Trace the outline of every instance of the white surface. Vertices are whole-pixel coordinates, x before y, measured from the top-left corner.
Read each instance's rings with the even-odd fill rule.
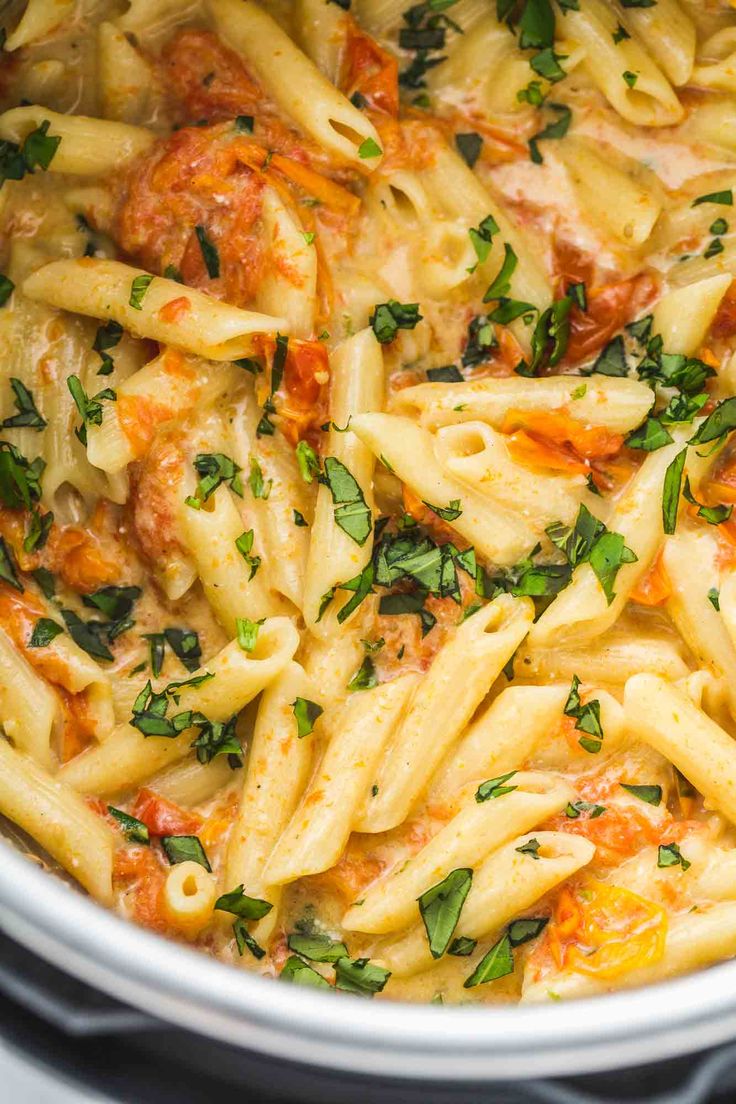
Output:
[[[103,1098],[80,1090],[47,1074],[43,1069],[27,1062],[0,1037],[0,1100],[5,1104],[105,1104]]]

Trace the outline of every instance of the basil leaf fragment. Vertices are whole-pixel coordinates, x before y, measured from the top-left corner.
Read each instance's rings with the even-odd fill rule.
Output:
[[[174,865],[186,861],[193,861],[204,867],[206,871],[211,872],[211,867],[204,849],[198,837],[194,835],[170,835],[161,837],[160,842],[170,864]],[[216,902],[214,907],[218,907]]]
[[[131,842],[146,844],[150,844],[150,835],[148,827],[141,821],[127,813],[110,805],[107,808],[109,814],[118,821],[124,836]]]
[[[642,801],[653,806],[659,806],[662,798],[662,787],[658,785],[637,785],[621,783],[619,785],[625,790]]]
[[[64,631],[63,627],[53,620],[49,618],[40,618],[35,624],[29,641],[28,646],[33,648],[46,647],[59,635]]]
[[[431,956],[436,959],[442,956],[448,948],[458,922],[462,908],[472,885],[473,870],[469,868],[459,868],[452,871],[441,881],[426,891],[418,898],[419,910],[425,927]]]
[[[659,845],[658,852],[657,867],[664,868],[680,865],[684,873],[692,864],[682,855],[678,844],[674,842],[671,843]]]
[[[518,772],[514,770],[502,775],[484,782],[478,788],[475,795],[475,799],[477,803],[482,803],[486,801],[500,797],[517,789],[517,786],[507,786],[506,784]]]
[[[464,988],[470,988],[493,981],[513,973],[514,969],[514,963],[512,949],[508,933],[505,933],[489,950],[480,961],[474,971],[464,982]]]
[[[314,725],[317,719],[323,714],[324,710],[320,705],[308,699],[302,697],[298,697],[291,704],[297,724],[297,735],[300,739],[312,733],[314,729]]]

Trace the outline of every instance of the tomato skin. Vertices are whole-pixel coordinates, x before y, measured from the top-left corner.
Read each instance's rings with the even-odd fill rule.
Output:
[[[161,795],[147,788],[142,788],[139,793],[130,814],[146,825],[153,836],[195,834],[202,825],[202,818],[181,808]]]
[[[358,28],[351,18],[345,53],[345,74],[341,83],[348,99],[358,91],[367,101],[369,107],[394,117],[398,116],[399,106],[398,75],[398,61],[390,54],[379,46],[372,37]]]
[[[647,573],[639,582],[630,595],[630,599],[638,604],[653,607],[662,605],[672,594],[672,586],[662,562],[662,555],[661,550]]]
[[[130,883],[125,896],[129,896],[133,918],[140,924],[153,930],[163,933],[167,931],[169,926],[163,907],[163,888],[166,877],[166,873],[156,855],[149,846],[133,846],[118,849],[115,855],[113,870],[113,876],[116,883]]]
[[[601,284],[597,282],[595,260],[567,242],[555,242],[555,264],[558,275],[558,295],[563,296],[571,283],[585,283],[587,296],[587,309],[584,313],[575,305],[570,314],[570,336],[563,365],[573,365],[597,355],[608,342],[630,321],[638,317],[655,296],[657,288],[656,280],[651,274],[644,273],[632,278]]]
[[[736,335],[736,280],[734,280],[727,290],[720,304],[710,330],[710,337],[715,338],[729,338]]]

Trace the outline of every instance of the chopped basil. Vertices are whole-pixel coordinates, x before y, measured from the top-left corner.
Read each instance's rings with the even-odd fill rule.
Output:
[[[254,541],[254,530],[251,529],[242,533],[235,541],[236,548],[250,569],[249,581],[253,579],[258,570],[261,565],[261,558],[258,556],[252,556],[251,553]]]
[[[322,933],[293,933],[288,936],[287,945],[289,949],[310,960],[325,963],[336,963],[339,959],[348,957],[348,950],[344,943],[334,940]]]
[[[361,958],[351,961],[347,956],[337,960],[335,964],[336,988],[359,995],[371,997],[377,992],[382,991],[391,975],[390,971],[371,963],[367,958]]]
[[[579,739],[580,747],[593,754],[600,752],[604,735],[600,719],[600,700],[594,699],[583,705],[579,695],[580,680],[577,676],[573,675],[570,691],[563,710],[564,714],[575,719],[575,729],[587,734]]]
[[[506,932],[489,950],[480,961],[474,971],[464,982],[464,988],[469,988],[498,979],[513,973],[514,969],[513,955],[509,937]]]
[[[291,704],[297,724],[297,735],[300,739],[312,733],[314,729],[314,724],[324,711],[323,707],[316,703],[308,699],[302,697],[298,697]]]
[[[241,958],[246,947],[250,950],[251,954],[257,959],[261,959],[265,956],[266,952],[258,943],[248,930],[246,924],[243,920],[236,919],[232,926],[238,952]]]
[[[700,426],[695,435],[690,439],[689,444],[702,444],[717,440],[726,434],[736,429],[736,396],[721,401]]]
[[[589,556],[589,563],[596,575],[606,597],[608,605],[612,604],[615,597],[614,587],[616,578],[620,568],[626,564],[636,562],[638,558],[634,552],[626,546],[622,535],[614,532],[606,532],[597,541]]]
[[[478,264],[485,263],[491,251],[494,235],[499,233],[499,227],[493,215],[489,214],[479,224],[478,228],[472,228],[468,231],[477,259],[477,264],[472,267],[470,271],[474,271]]]
[[[702,518],[712,525],[722,524],[730,519],[733,509],[733,505],[727,505],[708,506],[700,504],[695,498],[692,493],[688,476],[686,476],[682,494],[686,501],[692,505],[698,507],[697,516]]]
[[[39,127],[28,134],[24,142],[22,150],[24,159],[29,170],[39,167],[44,171],[48,169],[54,157],[61,142],[61,137],[47,136],[50,125],[49,120],[44,120]]]
[[[34,510],[32,513],[27,533],[23,543],[24,552],[31,552],[44,547],[48,539],[54,518],[54,514],[50,511],[42,515],[39,510]]]
[[[571,819],[576,819],[580,816],[582,812],[589,812],[589,819],[594,819],[600,816],[606,811],[606,807],[592,803],[581,801],[568,804],[565,810],[565,815]]]
[[[613,43],[618,44],[625,40],[630,39],[630,35],[620,22],[618,24],[616,30],[612,35]]]
[[[567,73],[560,63],[567,59],[567,55],[558,55],[551,46],[542,50],[530,59],[529,64],[533,71],[551,83],[555,83],[565,78]]]
[[[464,376],[454,364],[440,367],[427,369],[426,374],[428,381],[433,382],[463,382]]]
[[[92,594],[84,595],[82,599],[84,605],[98,610],[111,620],[117,620],[125,618],[129,615],[135,602],[142,594],[141,588],[136,586],[107,586],[99,589]]]
[[[437,506],[423,500],[423,504],[436,514],[443,520],[450,522],[459,518],[462,514],[461,499],[453,499],[447,506],[443,507]]]
[[[715,235],[720,236],[728,232],[729,225],[725,218],[718,218],[713,222],[709,228],[709,232]]]
[[[672,436],[659,420],[653,417],[647,417],[645,423],[636,430],[629,434],[625,441],[626,447],[650,451],[655,451],[673,442]]]
[[[212,280],[220,277],[220,258],[217,248],[209,236],[205,227],[199,224],[195,226],[195,232],[200,248],[202,256],[208,275]]]
[[[162,836],[160,842],[170,864],[174,865],[186,861],[193,861],[204,867],[210,873],[211,867],[201,842],[196,835],[170,835]]]
[[[468,326],[466,344],[461,359],[464,367],[471,367],[484,362],[488,360],[488,353],[496,344],[494,327],[488,315],[478,315],[473,318]]]
[[[668,466],[666,470],[663,485],[662,513],[664,534],[673,535],[676,528],[680,497],[683,472],[687,453],[687,449],[683,448]]]
[[[76,644],[94,658],[108,661],[112,661],[114,657],[101,638],[101,622],[86,623],[73,611],[69,609],[62,609],[61,613],[69,633]]]
[[[281,979],[294,983],[313,987],[331,989],[330,984],[314,969],[296,955],[291,955],[286,961],[279,975]],[[337,3],[339,0],[331,0]]]
[[[474,951],[477,944],[477,940],[466,937],[458,937],[453,940],[447,950],[447,954],[457,957],[467,957]]]
[[[659,806],[662,798],[662,787],[658,785],[637,785],[620,783],[621,787],[642,801],[653,806]]]
[[[162,669],[165,657],[165,637],[163,633],[152,633],[148,634],[143,634],[143,638],[149,641],[149,660],[153,676],[157,678],[160,674]],[[145,662],[140,666],[140,670],[145,670]]]
[[[633,89],[638,81],[638,74],[633,72],[629,70],[625,70],[622,74],[623,79],[629,88]]]
[[[509,786],[505,784],[518,773],[514,770],[486,781],[479,786],[475,794],[475,799],[477,803],[482,803],[489,800],[497,798],[512,792],[518,788],[517,786]]]
[[[703,195],[693,200],[691,206],[695,207],[705,203],[712,203],[729,206],[733,206],[733,189],[729,189]]]
[[[533,859],[538,860],[540,844],[536,838],[534,838],[529,840],[522,845],[515,848],[515,851],[526,855],[530,855]]]
[[[294,508],[292,509],[293,517],[293,522],[295,526],[300,527],[308,527],[308,523],[301,512]]]
[[[40,618],[35,624],[29,641],[28,646],[34,648],[45,647],[53,641],[60,634],[64,632],[63,627],[53,620],[49,618]]]
[[[86,446],[87,442],[86,427],[90,425],[98,426],[102,424],[103,416],[102,401],[116,401],[117,397],[116,392],[110,388],[106,388],[99,392],[92,398],[88,397],[78,376],[72,374],[67,379],[67,385],[83,422],[81,429],[75,431],[82,444]]]
[[[538,937],[549,922],[549,917],[542,917],[540,918],[531,918],[515,920],[508,926],[508,936],[511,947],[516,947],[532,940]]]
[[[150,841],[150,835],[148,827],[141,821],[127,813],[110,805],[107,808],[109,814],[119,822],[122,831],[125,838],[132,842],[143,844],[148,844]]]
[[[480,155],[483,144],[483,139],[480,134],[473,132],[459,133],[455,135],[455,143],[458,151],[465,161],[468,166],[472,169],[475,165]]]
[[[372,586],[374,574],[373,563],[369,562],[360,574],[352,579],[337,585],[337,588],[332,588],[331,596],[334,596],[334,589],[341,589],[354,592],[353,595],[337,613],[338,623],[342,624],[373,590]],[[318,621],[325,609],[320,606]]]
[[[347,689],[352,692],[364,691],[378,686],[378,680],[374,663],[370,656],[366,654],[357,672],[351,679],[347,685]]]
[[[593,367],[593,373],[616,377],[622,377],[627,375],[628,371],[624,347],[623,338],[619,335],[607,344],[599,355]]]
[[[229,457],[221,453],[213,454],[198,454],[193,461],[193,466],[200,476],[194,496],[188,496],[185,501],[187,505],[199,509],[222,483],[227,483],[234,493],[242,497],[243,489],[240,477],[241,468]]]
[[[15,288],[13,281],[3,274],[0,274],[0,307],[3,307],[7,303]]]
[[[227,755],[230,768],[236,769],[242,766],[242,747],[236,733],[237,714],[230,718],[227,722],[211,721],[198,712],[191,716],[191,723],[200,729],[199,733],[191,745],[196,752],[198,762],[204,765],[211,762],[220,755]]]
[[[243,920],[258,920],[264,917],[272,910],[273,906],[269,901],[248,896],[244,891],[244,887],[242,883],[233,890],[218,897],[213,906],[215,910],[227,912]]]
[[[708,590],[707,597],[717,612],[720,612],[720,601],[719,603],[720,591],[714,587]]]
[[[43,567],[39,567],[32,572],[33,577],[38,585],[43,595],[48,599],[55,597],[55,581],[52,573]]]
[[[555,25],[554,13],[550,0],[526,0],[524,5],[519,24],[520,33],[519,44],[521,49],[550,47],[554,41]]]
[[[658,852],[657,867],[664,868],[680,865],[684,873],[692,864],[681,854],[678,844],[674,842],[667,844],[659,845]]]
[[[418,897],[419,910],[426,930],[429,948],[433,958],[440,958],[448,948],[458,922],[462,908],[471,887],[473,874],[471,868],[459,868],[450,872],[445,878]]]
[[[540,164],[544,161],[538,145],[541,140],[560,139],[566,135],[572,119],[571,109],[566,105],[554,103],[549,103],[545,105],[556,113],[558,117],[555,121],[549,123],[540,131],[535,134],[528,142],[531,160],[536,164]]]
[[[504,260],[498,273],[487,289],[483,298],[483,302],[488,302],[492,300],[501,299],[508,295],[511,279],[518,264],[518,258],[512,246],[508,243],[504,243]]]
[[[108,375],[113,371],[114,363],[107,350],[114,348],[119,344],[123,333],[123,327],[113,319],[98,327],[92,349],[100,354],[102,364],[97,373],[99,375]]]
[[[242,133],[254,134],[254,117],[249,115],[237,115],[234,121],[235,129]]]
[[[419,303],[413,303],[403,304],[396,300],[389,300],[388,302],[376,305],[373,313],[369,319],[369,324],[372,328],[376,339],[382,344],[387,344],[394,340],[400,329],[413,330],[423,317],[419,312]]]
[[[163,272],[163,276],[165,279],[169,279],[179,283],[184,283],[183,278],[179,269],[172,264],[167,264]]]
[[[261,621],[256,622],[245,618],[236,618],[236,625],[237,637],[239,645],[243,650],[249,652],[253,651],[256,646]]]
[[[130,307],[136,310],[143,310],[143,301],[154,277],[148,274],[143,274],[134,278],[131,284],[129,303]]]
[[[713,257],[718,255],[724,251],[724,245],[720,238],[714,238],[705,250],[703,255],[705,259],[710,259]]]
[[[358,154],[361,159],[371,159],[382,155],[382,149],[372,137],[367,137],[361,144],[358,149]]]
[[[271,492],[273,480],[268,480],[267,484],[264,479],[262,470],[258,461],[255,457],[250,457],[250,473],[248,479],[248,483],[253,497],[267,500]]]
[[[32,394],[20,379],[11,377],[9,381],[14,395],[14,405],[19,413],[3,420],[1,428],[29,428],[41,431],[46,427],[47,423],[38,411]]]
[[[365,500],[362,489],[344,464],[335,457],[326,457],[324,461],[324,480],[330,490],[335,507],[334,518],[337,525],[360,546],[364,544],[373,529],[371,511]]]
[[[320,475],[320,461],[314,449],[305,441],[300,441],[296,447],[295,453],[300,472],[303,479],[306,483],[312,483],[314,477]]]

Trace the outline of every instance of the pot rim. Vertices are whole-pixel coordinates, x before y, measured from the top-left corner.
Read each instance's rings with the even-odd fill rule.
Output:
[[[219,962],[139,928],[103,908],[32,863],[4,841],[0,843],[0,926],[13,938],[63,970],[155,1017],[242,1048],[313,1066],[390,1077],[459,1081],[516,1079],[591,1072],[654,1061],[716,1045],[736,1036],[736,961],[657,985],[590,999],[525,1007],[431,1006],[343,997],[283,984]]]

